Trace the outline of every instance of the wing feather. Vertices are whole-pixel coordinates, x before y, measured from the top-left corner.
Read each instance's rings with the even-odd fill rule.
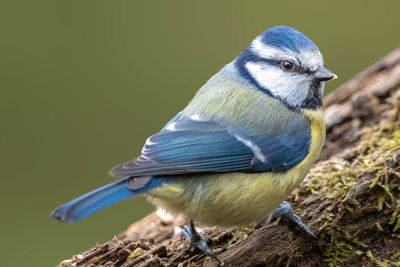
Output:
[[[276,135],[261,135],[253,134],[247,129],[237,127],[229,128],[221,125],[214,121],[202,121],[190,119],[181,119],[177,116],[163,128],[163,130],[149,138],[143,148],[141,156],[131,161],[118,165],[111,170],[110,174],[117,177],[136,176],[170,175],[205,172],[231,172],[235,171],[252,172],[284,171],[291,168],[302,160],[308,153],[311,137],[309,123],[306,119],[296,123],[294,127]]]

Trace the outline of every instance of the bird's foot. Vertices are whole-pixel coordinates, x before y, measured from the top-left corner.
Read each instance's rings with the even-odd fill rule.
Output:
[[[186,225],[184,225],[182,233],[182,236],[188,240],[192,246],[197,248],[203,252],[207,255],[214,259],[222,266],[224,265],[222,261],[218,258],[208,246],[206,241],[205,240],[197,231],[194,225],[194,223],[192,219],[190,222],[190,226]]]
[[[301,219],[295,214],[294,213],[290,203],[284,201],[280,206],[271,213],[267,218],[263,220],[258,224],[263,225],[264,225],[268,223],[272,220],[276,219],[280,217],[284,217],[296,226],[306,233],[317,239],[317,237],[310,229],[305,223],[303,223]]]

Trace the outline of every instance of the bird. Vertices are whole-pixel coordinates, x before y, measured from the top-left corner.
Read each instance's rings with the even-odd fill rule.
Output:
[[[182,235],[194,246],[221,263],[195,228],[194,221],[207,225],[234,226],[260,222],[268,222],[273,218],[284,216],[309,234],[315,236],[309,228],[293,211],[286,198],[300,183],[319,156],[325,140],[325,128],[322,105],[325,83],[338,77],[325,67],[323,57],[318,47],[306,35],[289,26],[276,26],[268,29],[255,38],[245,50],[213,76],[201,87],[186,107],[175,116],[158,132],[147,139],[138,157],[112,168],[109,174],[119,179],[57,207],[52,213],[52,217],[62,222],[71,223],[79,221],[96,212],[123,200],[145,195],[150,203],[173,214],[184,213],[190,220],[190,224],[183,227]]]

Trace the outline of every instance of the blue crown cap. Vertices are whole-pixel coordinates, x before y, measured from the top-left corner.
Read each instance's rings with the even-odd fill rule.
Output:
[[[278,26],[270,28],[261,34],[261,39],[264,44],[271,46],[285,49],[289,49],[298,52],[304,49],[315,50],[319,50],[317,46],[306,36],[302,33],[290,27],[286,26]]]

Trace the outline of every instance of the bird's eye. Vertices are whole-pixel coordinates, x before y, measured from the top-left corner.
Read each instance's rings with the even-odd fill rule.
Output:
[[[286,60],[285,60],[281,62],[280,65],[282,69],[282,70],[286,71],[290,71],[294,70],[294,63],[290,61]]]

